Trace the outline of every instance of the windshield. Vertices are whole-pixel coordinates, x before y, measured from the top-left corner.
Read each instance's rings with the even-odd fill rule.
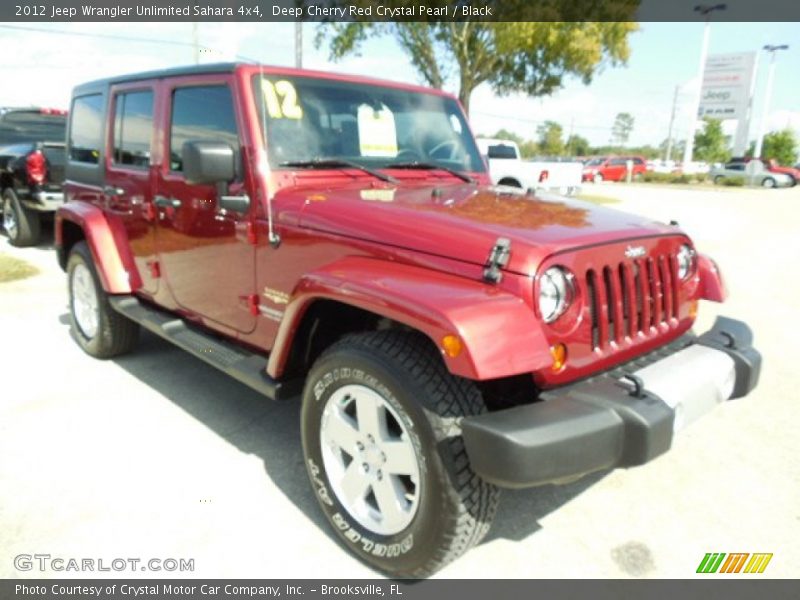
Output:
[[[596,159],[589,160],[586,164],[586,166],[597,166],[601,165],[605,162],[606,158],[594,158]]]
[[[273,169],[290,162],[294,163],[324,159],[341,159],[372,168],[381,168],[394,163],[425,162],[448,168],[482,173],[485,168],[458,104],[453,99],[432,94],[410,92],[386,87],[303,77],[266,76],[254,76],[254,91],[258,105],[266,120],[266,135],[269,158]]]
[[[62,114],[55,114],[43,112],[36,110],[13,110],[0,115],[0,145],[29,142],[65,142],[66,116]]]

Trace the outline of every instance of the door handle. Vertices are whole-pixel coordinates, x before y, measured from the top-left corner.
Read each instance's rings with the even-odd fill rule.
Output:
[[[108,185],[104,186],[102,190],[104,195],[110,197],[122,196],[125,194],[125,190],[121,188],[114,186]]]
[[[160,196],[155,196],[153,201],[156,206],[162,207],[166,207],[177,208],[181,206],[181,200],[175,198]]]

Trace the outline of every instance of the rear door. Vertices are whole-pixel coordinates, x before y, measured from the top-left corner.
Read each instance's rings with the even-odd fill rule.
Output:
[[[157,81],[144,81],[126,85],[112,86],[109,113],[105,184],[103,188],[106,215],[122,222],[127,233],[130,249],[142,280],[142,291],[154,296],[158,291],[160,274],[155,245],[155,210],[153,204],[153,190],[155,171],[150,163],[155,139],[155,101],[157,89]]]
[[[608,174],[603,175],[606,180],[617,181],[621,180],[625,177],[626,167],[626,158],[617,158],[609,159],[608,165],[604,171]]]
[[[221,74],[171,79],[163,82],[164,128],[163,151],[164,159],[158,174],[155,193],[158,206],[157,241],[160,262],[173,297],[178,305],[217,329],[224,331],[232,330],[247,333],[255,328],[256,318],[250,311],[248,299],[255,294],[255,246],[248,241],[248,228],[251,224],[253,204],[249,213],[238,213],[220,208],[217,188],[213,185],[194,185],[185,180],[181,158],[183,144],[188,141],[226,142],[232,146],[237,156],[239,176],[229,186],[229,195],[255,195],[246,183],[241,158],[243,125],[236,110],[238,93],[231,75]]]

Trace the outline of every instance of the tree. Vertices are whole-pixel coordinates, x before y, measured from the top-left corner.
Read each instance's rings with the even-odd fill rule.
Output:
[[[774,159],[781,165],[794,165],[798,158],[798,141],[793,129],[788,128],[777,132],[771,132],[765,135],[762,148],[762,158],[767,160]]]
[[[616,117],[612,129],[612,140],[619,145],[624,146],[626,142],[627,142],[634,127],[634,120],[633,116],[626,112],[616,114]]]
[[[590,145],[587,139],[577,134],[573,134],[567,139],[566,146],[566,152],[568,155],[581,156],[586,156],[590,154]]]
[[[538,143],[540,151],[545,155],[552,156],[561,156],[564,152],[564,144],[562,139],[563,129],[561,125],[553,121],[548,120],[537,127]]]
[[[580,21],[596,18],[598,22],[542,22],[562,15],[568,19],[576,7],[549,0],[533,3],[528,0],[515,0],[520,11],[532,12],[534,4],[545,17],[536,22],[528,12],[519,22],[403,22],[339,22],[327,23],[318,29],[316,41],[318,47],[327,41],[331,60],[337,60],[351,53],[358,53],[361,45],[369,36],[393,35],[425,83],[440,89],[450,82],[457,83],[459,99],[468,113],[472,91],[482,83],[489,83],[498,95],[521,92],[531,96],[549,95],[560,89],[565,76],[577,77],[586,84],[590,83],[594,75],[606,66],[624,64],[629,56],[628,35],[639,27],[633,21],[638,0],[618,0],[614,2],[590,3]],[[515,3],[504,2],[503,10],[510,14],[507,4]],[[359,5],[359,0],[350,0],[350,4]]]
[[[722,121],[718,119],[704,118],[704,128],[695,134],[694,143],[694,155],[697,160],[705,161],[710,163],[721,162],[726,162],[730,157],[727,140],[722,129]]]

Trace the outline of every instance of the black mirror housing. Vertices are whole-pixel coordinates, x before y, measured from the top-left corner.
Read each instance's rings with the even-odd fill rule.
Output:
[[[236,175],[234,150],[229,144],[222,142],[200,141],[188,141],[183,144],[182,153],[183,170],[186,181],[190,184],[210,184],[227,183],[235,179]]]

